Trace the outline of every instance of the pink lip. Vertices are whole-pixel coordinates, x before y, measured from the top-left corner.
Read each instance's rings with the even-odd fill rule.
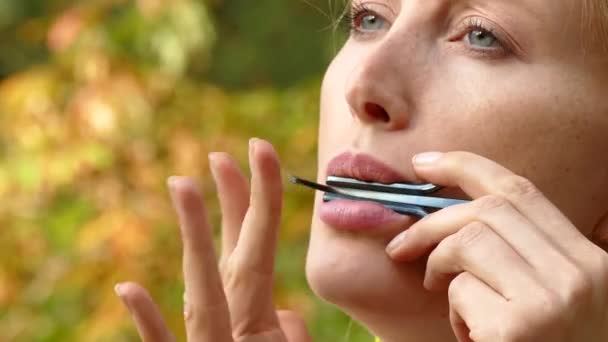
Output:
[[[383,228],[387,228],[391,229],[404,222],[409,221],[409,217],[401,215],[379,204],[373,202],[340,200],[335,200],[330,202],[325,202],[320,205],[319,216],[322,221],[331,227],[339,230],[356,231],[375,231]]]
[[[326,176],[336,176],[354,178],[365,181],[370,181],[384,183],[391,183],[407,181],[407,177],[384,163],[367,154],[354,154],[350,152],[345,152],[332,159],[329,163],[326,172]]]
[[[394,228],[407,222],[412,222],[413,218],[401,215],[377,203],[373,202],[338,200],[321,203],[319,212],[321,220],[329,226],[339,230],[360,231],[376,231],[383,228]],[[348,152],[339,155],[330,161],[327,168],[326,176],[335,176],[353,178],[365,181],[388,183],[402,182],[407,181],[407,177],[399,172],[369,155],[363,154],[355,154]]]

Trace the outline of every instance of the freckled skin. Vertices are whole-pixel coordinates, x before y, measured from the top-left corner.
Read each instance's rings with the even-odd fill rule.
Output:
[[[575,14],[561,17],[547,12],[542,25],[528,18],[517,27],[517,32],[526,34],[529,48],[525,60],[511,55],[494,59],[477,58],[464,52],[466,42],[447,42],[437,33],[442,14],[429,1],[402,2],[400,9],[395,7],[390,29],[366,40],[351,37],[326,71],[322,91],[319,136],[318,181],[323,182],[328,161],[346,149],[370,153],[415,180],[410,158],[418,152],[465,150],[485,156],[529,179],[588,237],[608,209],[608,102],[605,92],[608,87],[608,69],[604,52],[592,49],[583,50]],[[431,293],[422,288],[425,260],[399,266],[387,258],[384,250],[391,237],[381,238],[336,231],[325,225],[314,212],[307,266],[307,275],[312,288],[318,295],[341,308],[373,331],[384,331],[395,336],[406,334],[414,341],[449,341],[453,338],[447,317],[447,296],[443,293]],[[366,102],[382,106],[390,116],[388,122],[366,112]],[[568,0],[554,0],[546,11],[569,11],[572,6]],[[479,15],[500,18],[502,4],[479,9]],[[515,5],[509,4],[505,12],[514,17],[503,29],[508,32],[517,21]],[[549,1],[529,0],[541,11]],[[409,3],[416,3],[416,11],[411,10]]]

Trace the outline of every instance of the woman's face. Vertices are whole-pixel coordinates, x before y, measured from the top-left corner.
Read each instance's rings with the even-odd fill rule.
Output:
[[[352,18],[354,31],[327,71],[322,89],[318,181],[323,183],[329,174],[383,182],[405,181],[417,182],[410,159],[418,152],[465,150],[485,156],[531,180],[587,235],[608,209],[608,101],[605,94],[608,84],[607,54],[589,38],[595,35],[585,31],[581,0],[456,0],[448,1],[402,0],[354,0]],[[335,203],[323,204],[322,196],[317,194],[307,268],[309,282],[317,294],[340,307],[375,331],[386,324],[446,318],[447,295],[429,293],[422,286],[425,260],[410,264],[396,264],[386,256],[385,247],[390,240],[413,223],[413,218],[396,215],[370,204]],[[459,189],[447,189],[445,194],[465,196]]]

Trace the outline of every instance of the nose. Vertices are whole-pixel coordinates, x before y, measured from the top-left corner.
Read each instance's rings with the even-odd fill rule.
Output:
[[[396,51],[395,42],[383,42],[371,47],[367,55],[363,56],[356,65],[346,82],[345,91],[346,100],[354,117],[358,119],[365,125],[371,125],[384,130],[399,130],[407,127],[410,120],[411,105],[408,100],[408,92],[406,83],[407,71],[403,62],[403,57],[395,56],[400,53]]]

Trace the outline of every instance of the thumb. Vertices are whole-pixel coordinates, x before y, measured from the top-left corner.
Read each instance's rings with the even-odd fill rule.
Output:
[[[312,339],[310,335],[303,319],[296,313],[292,311],[284,310],[278,310],[277,315],[279,320],[280,326],[286,337],[288,342],[312,342]]]

